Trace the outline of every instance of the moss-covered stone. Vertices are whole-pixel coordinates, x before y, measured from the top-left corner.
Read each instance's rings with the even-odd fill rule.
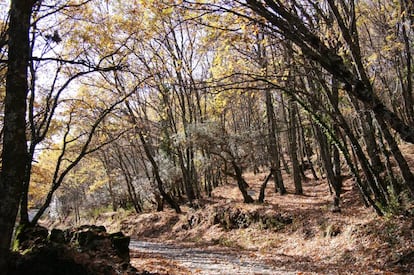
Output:
[[[47,229],[41,226],[37,225],[33,226],[27,225],[21,225],[16,229],[15,238],[13,245],[13,251],[31,249],[34,245],[39,245],[46,242],[48,237],[49,233]]]

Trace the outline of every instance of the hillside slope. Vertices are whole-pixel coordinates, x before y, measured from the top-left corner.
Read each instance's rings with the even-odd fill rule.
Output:
[[[272,186],[268,186],[264,204],[244,204],[236,184],[221,186],[215,189],[211,198],[200,200],[198,209],[184,207],[184,214],[178,215],[168,209],[163,212],[144,213],[139,215],[129,212],[103,213],[92,222],[105,225],[112,231],[121,230],[135,239],[191,246],[200,248],[227,247],[236,253],[242,251],[255,254],[275,266],[286,266],[299,272],[368,274],[408,274],[414,272],[414,219],[412,213],[382,218],[377,217],[372,209],[367,209],[362,205],[358,192],[350,179],[345,180],[341,213],[334,213],[330,210],[331,200],[328,187],[324,181],[309,179],[304,184],[304,196],[293,195],[294,187],[289,177],[285,177],[288,194],[281,196],[272,191]],[[144,255],[136,255],[132,262],[139,266],[146,265],[145,269],[151,271],[151,265],[158,268],[166,264],[162,259],[149,259]],[[247,174],[246,179],[256,199],[260,185],[266,174]],[[178,274],[179,267],[170,263],[168,268],[162,269],[165,274]]]

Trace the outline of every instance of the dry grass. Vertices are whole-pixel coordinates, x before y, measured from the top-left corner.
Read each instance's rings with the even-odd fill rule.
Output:
[[[166,274],[185,275],[190,274],[190,271],[171,260],[167,260],[163,258],[156,255],[150,255],[142,253],[131,253],[131,264],[137,268],[138,272],[142,272],[146,271],[151,270],[152,273],[161,274]]]
[[[368,209],[363,206],[357,189],[351,179],[345,179],[341,205],[342,213],[335,213],[331,211],[332,198],[325,180],[314,180],[309,172],[308,180],[303,183],[304,196],[294,195],[293,181],[289,175],[283,175],[288,194],[281,196],[273,191],[273,182],[269,181],[264,204],[244,204],[236,183],[220,186],[213,191],[212,197],[200,200],[201,209],[196,210],[183,206],[184,214],[178,215],[170,209],[160,212],[146,213],[138,215],[130,212],[110,215],[103,214],[94,222],[105,225],[111,232],[121,230],[134,238],[159,242],[170,242],[218,249],[224,246],[238,251],[242,249],[276,266],[287,266],[300,273],[313,272],[321,274],[393,274],[414,273],[414,219],[410,217],[396,217],[380,218],[376,216],[372,209]],[[258,223],[243,229],[227,230],[212,222],[216,209],[230,206],[249,212],[256,211],[282,213],[292,217],[292,223],[277,229],[265,229]],[[163,259],[149,258],[143,255],[133,255],[133,262],[138,266],[151,266],[161,274],[183,274],[188,272]],[[248,173],[244,176],[257,200],[260,186],[266,175],[265,173],[257,174]],[[414,146],[402,146],[405,155],[410,158],[409,164],[414,166]],[[189,219],[197,219],[195,226],[189,226]]]
[[[121,229],[140,239],[150,239],[157,241],[187,243],[203,247],[222,246],[249,251],[273,264],[288,266],[309,272],[352,274],[366,273],[373,274],[398,274],[413,271],[413,264],[397,265],[398,260],[404,259],[401,256],[412,251],[414,222],[410,219],[392,219],[378,218],[371,209],[367,209],[361,204],[358,193],[351,180],[346,180],[342,197],[342,213],[334,213],[330,212],[331,198],[327,184],[322,180],[309,180],[304,183],[304,196],[293,195],[293,183],[285,174],[285,183],[289,193],[283,197],[271,191],[273,187],[269,184],[264,204],[244,204],[237,186],[233,184],[218,187],[214,190],[212,198],[201,202],[205,206],[198,210],[183,207],[184,215],[177,215],[171,209],[160,213],[149,213],[138,215],[132,215],[122,222]],[[286,213],[294,218],[292,223],[280,229],[262,229],[258,223],[244,229],[226,230],[211,221],[215,207],[225,207],[230,205],[248,211],[260,210]],[[246,179],[255,194],[259,193],[260,185],[266,174],[246,174]],[[188,227],[188,219],[194,216],[199,217],[203,217],[194,227]]]

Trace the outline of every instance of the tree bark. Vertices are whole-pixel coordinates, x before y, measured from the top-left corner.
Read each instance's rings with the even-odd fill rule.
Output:
[[[291,98],[289,101],[289,125],[290,139],[289,143],[290,151],[290,156],[292,164],[293,175],[295,188],[295,194],[299,195],[303,195],[302,180],[301,182],[300,167],[299,162],[297,156],[297,115],[296,117],[297,109],[296,102]]]
[[[360,115],[358,116],[361,126],[362,135],[366,146],[366,150],[370,159],[373,170],[378,176],[383,170],[383,164],[380,158],[380,151],[377,143],[375,135],[375,130],[372,124],[372,117],[370,113],[363,110],[361,110],[359,102],[354,99],[356,98],[350,97],[351,100],[355,109]]]
[[[139,137],[143,146],[145,152],[152,166],[154,175],[156,180],[157,184],[160,194],[165,201],[177,212],[175,213],[182,213],[182,212],[179,205],[178,204],[171,195],[166,192],[164,188],[163,182],[159,173],[158,165],[157,164],[151,153],[151,150],[142,133],[138,132]]]
[[[412,197],[414,198],[414,176],[410,169],[410,167],[401,152],[396,141],[388,129],[387,125],[386,124],[381,118],[377,118],[377,121],[384,137],[387,142],[394,157],[398,165],[405,183],[408,188],[410,192]]]
[[[268,182],[271,177],[272,177],[273,171],[270,171],[270,172],[263,182],[261,186],[258,200],[259,203],[263,203],[264,202],[265,194],[265,190]]]
[[[270,91],[266,89],[266,111],[268,126],[268,147],[271,160],[271,172],[273,175],[275,186],[275,193],[278,189],[280,195],[286,194],[286,190],[284,185],[280,167],[279,149],[278,142],[276,136],[276,132],[277,128],[275,116],[274,112],[274,108]]]
[[[412,125],[414,122],[413,94],[413,83],[412,79],[413,75],[412,62],[412,47],[410,38],[409,34],[411,29],[407,30],[406,26],[403,22],[401,25],[402,36],[404,41],[405,61],[405,68],[406,72],[405,75],[405,79],[400,80],[402,84],[403,88],[404,109],[409,123]],[[400,0],[401,10],[401,17],[402,21],[409,19],[411,24],[409,24],[408,28],[411,28],[413,22],[412,21],[414,4],[411,1],[411,4],[407,1]],[[400,78],[402,78],[402,74],[400,74]],[[408,19],[406,14],[408,14]]]
[[[239,189],[241,192],[243,197],[244,203],[253,203],[254,201],[254,200],[248,193],[246,189],[246,188],[248,185],[244,179],[242,174],[242,170],[240,166],[238,165],[237,164],[235,160],[232,160],[231,162],[235,172],[235,177],[237,181]]]
[[[340,212],[340,197],[342,190],[343,185],[341,173],[341,165],[339,151],[335,145],[332,149],[332,154],[333,174],[334,178],[333,179],[333,185],[335,193],[334,201],[333,206],[333,212]],[[336,79],[332,78],[331,83],[331,103],[336,111],[339,107],[339,90],[338,83]],[[334,124],[333,130],[337,136],[340,136],[340,130],[337,124]]]
[[[29,32],[31,13],[35,1],[11,0],[8,46],[8,67],[6,79],[6,89],[4,117],[2,161],[2,168],[0,180],[0,274],[6,274],[7,259],[20,200],[26,167],[27,162],[26,127],[26,102],[28,89],[27,76],[27,67],[29,55]]]
[[[304,157],[307,157],[305,162],[305,158],[302,158],[301,165],[301,170],[305,180],[305,177],[304,172],[306,171],[305,167],[308,166],[312,173],[314,179],[317,180],[319,179],[316,173],[313,163],[311,159],[311,153],[309,149],[310,148],[307,143],[306,140],[304,128],[300,114],[298,114],[299,121],[299,125],[302,130],[301,133],[301,138],[303,145],[303,149]]]

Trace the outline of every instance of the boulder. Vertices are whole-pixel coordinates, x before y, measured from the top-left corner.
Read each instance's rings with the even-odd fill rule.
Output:
[[[49,236],[49,240],[52,242],[64,244],[62,243],[66,243],[65,235],[63,230],[57,229],[52,229]]]
[[[45,242],[49,234],[48,230],[44,227],[37,225],[33,226],[21,225],[16,229],[14,245],[13,246],[14,250],[18,249],[22,250],[31,249],[34,245],[39,245]]]
[[[117,232],[112,234],[107,233],[105,227],[92,225],[85,225],[77,228],[65,230],[56,229],[52,229],[49,236],[47,229],[41,226],[27,227],[22,227],[17,230],[17,238],[16,247],[21,253],[15,253],[9,264],[9,274],[58,275],[66,275],[73,274],[80,275],[87,274],[89,275],[138,274],[135,268],[130,265],[129,249],[130,237],[125,235],[121,232]]]
[[[124,259],[129,261],[129,248],[130,238],[129,236],[125,236],[122,232],[116,232],[118,233],[111,234],[110,237],[112,242],[112,246],[115,250],[118,256]]]

